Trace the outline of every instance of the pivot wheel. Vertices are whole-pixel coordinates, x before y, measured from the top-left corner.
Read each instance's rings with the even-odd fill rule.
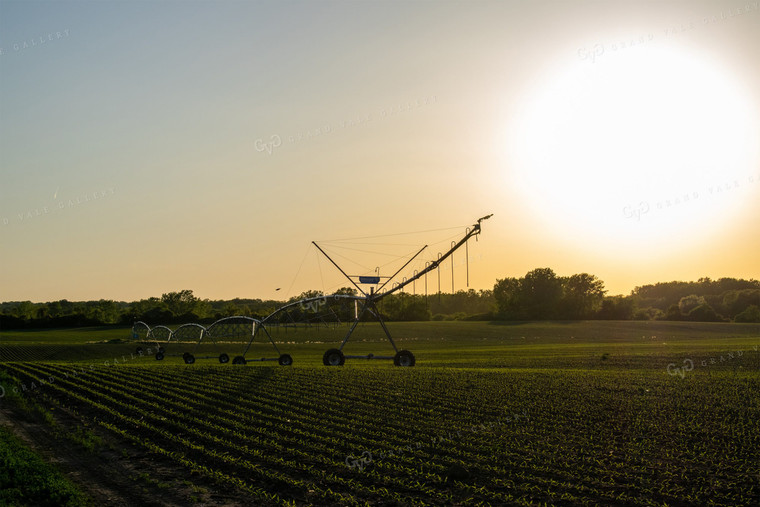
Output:
[[[156,360],[160,361],[164,359],[164,357],[165,357],[163,352],[160,351],[156,353],[155,358]]]
[[[195,358],[192,354],[188,353],[184,353],[183,356],[182,356],[185,363],[186,364],[194,364],[195,360]]]
[[[293,364],[293,360],[291,356],[288,354],[283,354],[279,356],[278,362],[280,366],[289,366]]]
[[[139,345],[136,349],[136,354],[141,355],[143,351],[143,348],[140,346]]]
[[[345,358],[341,350],[335,349],[330,349],[323,355],[323,364],[327,366],[340,366],[344,365]]]
[[[166,353],[165,352],[165,348],[163,346],[159,346],[158,348],[158,352],[162,354]]]
[[[219,357],[219,361],[221,364],[225,364],[229,362],[229,357],[226,353],[222,353]]]
[[[237,356],[233,359],[232,364],[237,365],[245,365],[247,362],[244,356]]]
[[[394,366],[410,367],[415,365],[415,357],[410,351],[406,350],[398,351],[394,358]]]

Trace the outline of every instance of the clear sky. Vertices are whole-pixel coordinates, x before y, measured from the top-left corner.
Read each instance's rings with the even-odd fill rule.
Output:
[[[355,270],[391,269],[382,262],[429,242],[425,265],[479,217],[494,212],[478,242],[470,245],[470,287],[491,289],[497,277],[520,276],[537,267],[551,267],[560,275],[588,272],[601,278],[612,295],[647,283],[725,276],[760,279],[760,8],[758,1],[614,2],[601,1],[461,2],[202,1],[20,2],[0,0],[0,301],[114,299],[127,301],[190,288],[200,298],[284,298],[306,290],[345,285],[309,242],[456,227],[432,232],[324,245]],[[454,259],[455,289],[466,288],[461,253]],[[451,268],[443,267],[442,290],[451,290]]]

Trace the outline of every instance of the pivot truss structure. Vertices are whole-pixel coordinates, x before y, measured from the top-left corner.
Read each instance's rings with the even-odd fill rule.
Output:
[[[390,289],[384,288],[394,281],[405,268],[427,248],[426,244],[392,275],[386,278],[380,286],[380,276],[350,276],[315,242],[311,242],[332,264],[359,292],[361,296],[341,296],[354,299],[360,305],[353,322],[339,347],[327,350],[323,356],[323,364],[327,366],[336,366],[343,365],[346,359],[392,359],[395,366],[414,366],[416,361],[412,352],[398,349],[387,327],[377,306],[382,299],[394,293],[402,290],[406,286],[425,276],[430,272],[439,268],[442,262],[448,258],[459,248],[466,245],[471,238],[481,233],[481,222],[493,216],[488,215],[479,219],[465,234],[458,242],[454,241],[448,251],[438,255],[437,260],[427,263],[425,268],[419,271],[415,271],[414,275],[408,278],[404,277],[401,282],[393,282]],[[343,350],[360,321],[368,317],[374,317],[379,323],[394,351],[395,356],[377,356],[373,354],[363,355],[344,355]],[[368,293],[359,284],[372,284]],[[311,298],[298,303],[308,302],[311,304],[321,298]],[[373,285],[379,285],[376,291]],[[340,296],[331,296],[335,298]]]
[[[323,364],[327,366],[341,366],[348,359],[378,359],[393,360],[394,365],[407,367],[414,366],[416,362],[414,354],[407,350],[399,350],[378,308],[378,304],[382,299],[403,289],[434,270],[438,270],[443,262],[461,247],[467,247],[467,242],[481,233],[481,222],[493,216],[487,214],[470,227],[459,241],[452,241],[449,250],[444,253],[438,253],[437,259],[425,263],[425,268],[398,282],[393,282],[428,246],[423,246],[390,277],[350,275],[316,242],[311,242],[358,291],[358,295],[348,294],[319,295],[291,302],[279,308],[261,320],[242,316],[227,317],[216,321],[207,328],[199,324],[185,324],[173,331],[165,326],[150,327],[143,322],[135,322],[132,331],[132,339],[147,343],[156,343],[156,360],[163,360],[167,355],[165,345],[172,341],[179,343],[196,342],[194,350],[180,354],[186,364],[194,364],[196,352],[205,339],[209,338],[219,355],[198,357],[205,359],[217,358],[221,364],[230,362],[230,358],[225,352],[219,352],[221,343],[247,342],[241,354],[232,358],[232,364],[243,365],[250,361],[275,361],[284,366],[293,364],[292,356],[280,352],[267,327],[287,330],[301,326],[336,327],[343,323],[349,324],[348,330],[339,347],[327,350],[323,356]],[[373,355],[344,355],[343,350],[360,323],[368,320],[377,321],[394,351],[394,356]],[[273,358],[246,359],[247,355],[257,336],[261,333],[265,334],[278,356]],[[362,285],[371,285],[369,291],[363,290]],[[142,346],[137,346],[137,353],[143,353]]]
[[[218,359],[219,363],[224,364],[230,362],[229,354],[220,351],[222,343],[226,344],[244,342],[250,338],[242,355],[235,356],[232,360],[233,364],[245,365],[250,361],[277,361],[281,365],[286,366],[291,365],[293,361],[291,355],[281,353],[260,320],[245,316],[234,316],[220,319],[207,327],[194,323],[183,324],[174,331],[164,326],[156,326],[152,328],[142,321],[135,322],[132,329],[132,338],[140,343],[135,350],[139,355],[144,353],[143,345],[149,344],[154,346],[156,350],[155,359],[161,361],[166,357],[177,356],[181,357],[186,364],[194,364],[197,359]],[[273,358],[246,359],[245,355],[249,350],[260,329],[263,329],[278,356]],[[196,357],[198,347],[208,338],[211,342],[218,355]],[[172,342],[178,345],[196,342],[192,350],[181,353],[171,354],[167,353],[166,348]]]

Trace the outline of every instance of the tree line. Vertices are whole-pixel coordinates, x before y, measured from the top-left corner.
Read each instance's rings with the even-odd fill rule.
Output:
[[[521,278],[508,278],[497,280],[494,290],[498,308],[493,318],[508,320],[571,320],[590,319],[613,320],[651,320],[732,322],[760,322],[760,281],[729,278],[711,279],[702,277],[696,282],[685,282],[675,281],[637,287],[627,296],[606,296],[603,282],[595,276],[584,273],[561,278],[548,268],[540,268],[531,271]]]
[[[460,320],[582,320],[593,319],[616,320],[660,320],[734,322],[760,322],[760,281],[731,278],[710,279],[702,278],[695,282],[675,281],[637,287],[628,295],[607,296],[603,281],[594,275],[583,273],[565,277],[559,276],[550,268],[537,268],[520,277],[498,278],[492,290],[463,290],[453,293],[420,295],[398,292],[382,299],[378,307],[384,318],[393,321]],[[0,303],[0,329],[55,328],[119,325],[129,325],[139,320],[154,324],[210,323],[226,316],[241,315],[262,319],[287,303],[321,295],[320,291],[307,291],[286,301],[254,299],[210,300],[197,298],[190,289],[132,302],[120,302],[109,300],[74,302],[65,300],[43,303],[25,301]],[[345,287],[334,293],[356,295],[356,289]]]

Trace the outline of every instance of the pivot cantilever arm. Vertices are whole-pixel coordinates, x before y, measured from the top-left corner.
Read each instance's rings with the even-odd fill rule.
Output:
[[[372,296],[373,300],[379,300],[399,290],[423,276],[437,267],[456,250],[467,242],[470,238],[479,234],[481,229],[481,221],[485,220],[494,215],[492,213],[477,220],[477,223],[473,225],[472,230],[466,233],[464,237],[437,260],[431,262],[431,264],[406,281],[383,293],[376,293]]]

